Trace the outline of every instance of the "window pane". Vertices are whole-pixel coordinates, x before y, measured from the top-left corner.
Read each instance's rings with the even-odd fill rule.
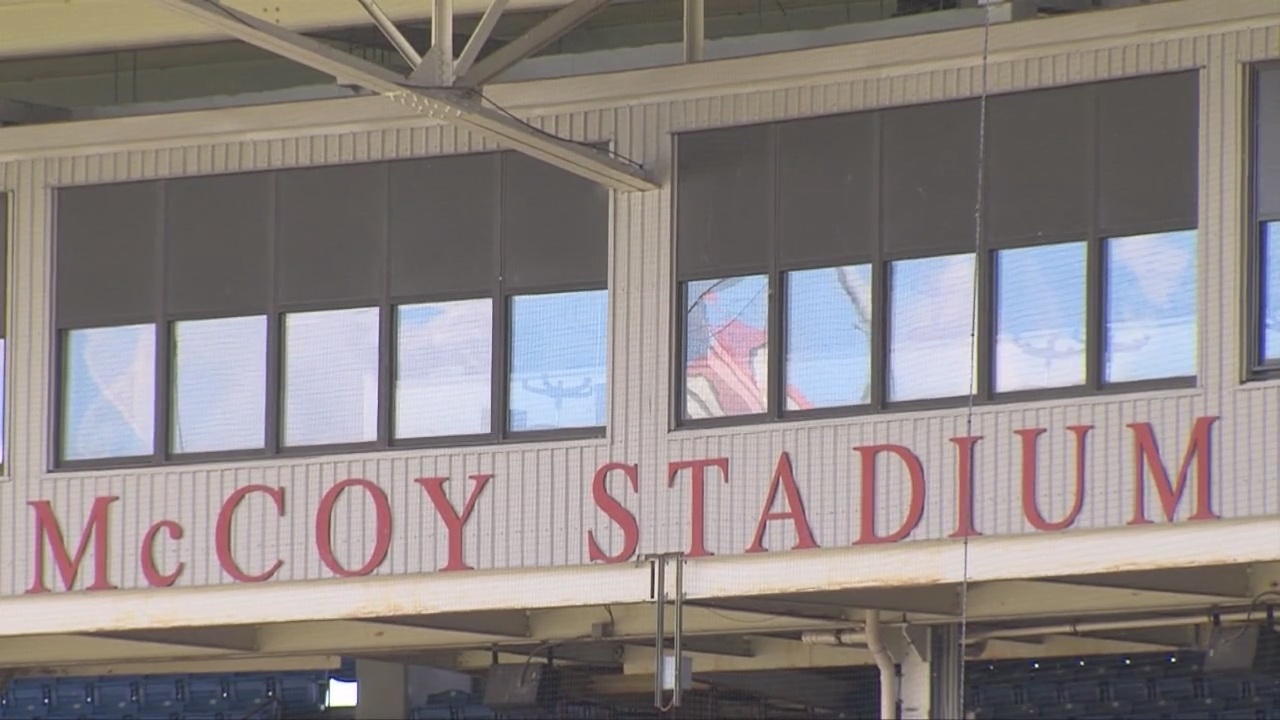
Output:
[[[974,318],[974,255],[965,254],[899,261],[890,264],[890,311],[889,336],[890,344],[887,397],[891,402],[931,398],[963,397],[970,393],[974,371],[972,333]]]
[[[786,345],[784,371],[786,380],[787,410],[794,410],[866,404],[870,401],[870,375],[871,289],[872,273],[870,264],[790,272],[786,277]]]
[[[285,316],[284,369],[284,402],[283,444],[290,446],[303,446],[374,441],[377,435],[379,310],[375,308],[296,313]]]
[[[1105,310],[1106,344],[1104,380],[1111,383],[1175,377],[1190,377],[1196,374],[1197,350],[1196,306],[1196,231],[1185,231],[1111,239],[1106,242],[1106,287]]]
[[[513,297],[511,301],[511,348],[509,430],[521,431],[604,426],[605,422],[606,368],[607,290]]]
[[[766,275],[751,276],[689,282],[686,286],[685,419],[695,419],[759,414],[767,411],[767,319],[768,283]]]
[[[397,340],[395,402],[395,436],[399,438],[432,437],[489,433],[491,429],[492,300],[484,299],[402,306],[397,309]]]
[[[177,322],[173,327],[173,405],[170,443],[173,453],[192,453],[261,448],[264,444],[266,381],[267,317],[253,316]]]
[[[996,256],[996,301],[995,392],[1003,392],[1082,385],[1086,379],[1086,333],[1087,275],[1085,242],[1001,250]]]
[[[1280,222],[1267,222],[1263,227],[1262,265],[1263,269],[1261,319],[1262,317],[1261,339],[1262,343],[1261,352],[1263,362],[1280,360]]]
[[[152,324],[67,331],[66,337],[61,458],[65,460],[145,456],[153,453],[155,394],[155,330]]]

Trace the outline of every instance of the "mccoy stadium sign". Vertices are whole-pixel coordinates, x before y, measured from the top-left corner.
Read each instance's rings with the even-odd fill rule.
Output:
[[[431,514],[418,520],[396,519],[386,488],[369,478],[349,478],[329,486],[314,507],[297,507],[284,487],[253,483],[236,488],[217,505],[212,546],[193,543],[182,523],[166,517],[130,517],[125,520],[146,528],[132,558],[148,586],[159,589],[177,584],[195,553],[211,551],[225,576],[240,584],[272,581],[286,563],[300,561],[284,545],[274,559],[252,563],[236,554],[232,528],[246,500],[265,501],[279,518],[307,512],[314,527],[309,548],[334,577],[367,576],[382,568],[392,550],[393,527],[400,522],[434,523],[447,542],[446,560],[434,569],[459,572],[473,569],[464,559],[465,530],[478,520],[477,503],[501,479],[489,473],[462,477],[419,477],[412,481],[429,502]],[[805,506],[806,478],[796,472],[789,451],[777,455],[767,487],[751,517],[727,518],[708,512],[708,485],[731,485],[738,481],[726,456],[675,460],[661,470],[659,493],[687,483],[691,513],[686,519],[689,557],[711,556],[706,541],[707,526],[731,522],[755,524],[751,542],[741,549],[744,553],[766,553],[765,536],[771,527],[784,527],[795,551],[819,547]],[[844,514],[852,545],[895,543],[910,537],[924,516],[926,493],[946,491],[943,478],[927,478],[918,452],[900,443],[850,446],[847,482],[859,483],[860,499]],[[1216,416],[1197,417],[1175,465],[1173,453],[1161,453],[1150,422],[1123,425],[1133,470],[1129,480],[1133,502],[1126,524],[1149,524],[1145,494],[1154,488],[1163,520],[1171,522],[1185,503],[1190,521],[1218,519],[1211,502],[1211,453]],[[51,501],[28,501],[34,532],[34,554],[28,594],[72,589],[81,570],[88,570],[86,590],[117,589],[110,574],[108,539],[115,496],[99,496],[93,500],[86,523],[69,544]],[[1088,483],[1086,470],[1093,425],[1073,425],[1062,428],[1075,470],[1065,478],[1041,478],[1037,469],[1038,447],[1048,428],[1014,429],[1020,456],[1003,461],[1018,484],[1000,495],[1020,504],[1024,522],[1039,533],[1072,529],[1082,512]],[[641,493],[641,467],[610,461],[598,467],[586,481],[597,515],[596,530],[586,529],[580,541],[591,562],[620,563],[635,559],[643,524],[626,502]],[[974,514],[974,458],[984,440],[981,436],[950,437],[954,467],[944,482],[953,484],[956,502],[950,538],[982,535]],[[362,563],[345,562],[349,533],[335,532],[335,508],[347,493],[372,510],[362,522],[373,527],[358,552]],[[903,497],[887,527],[877,527],[877,512],[887,463],[895,463]],[[1036,499],[1041,482],[1052,483],[1071,499],[1068,511],[1047,518]],[[465,502],[452,503],[445,490],[456,482],[466,487]],[[612,537],[622,542],[602,543],[598,531],[611,525]],[[492,518],[491,528],[508,518]]]

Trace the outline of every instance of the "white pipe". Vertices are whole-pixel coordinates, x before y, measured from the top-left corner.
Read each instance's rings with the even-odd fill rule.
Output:
[[[898,679],[894,661],[882,641],[879,610],[867,610],[865,626],[867,646],[874,658],[880,674],[880,688],[881,708],[880,717],[884,720],[896,720],[896,709],[898,693]]]
[[[801,634],[801,642],[810,645],[845,646],[865,646],[868,638],[864,632],[853,630],[833,630],[831,631],[806,631]]]
[[[1071,635],[1082,633],[1199,624],[1212,622],[1214,616],[1207,614],[1196,615],[1152,618],[1135,620],[1101,621],[1002,629],[997,629],[969,636],[972,641],[992,639],[1064,634]],[[1239,612],[1217,615],[1219,622],[1244,622],[1261,619],[1260,614],[1254,613],[1251,618],[1250,613]]]

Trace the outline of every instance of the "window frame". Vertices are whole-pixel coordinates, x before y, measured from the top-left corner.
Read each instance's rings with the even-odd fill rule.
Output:
[[[1247,127],[1243,137],[1247,162],[1244,213],[1246,231],[1243,235],[1245,247],[1242,253],[1242,274],[1245,279],[1243,297],[1243,329],[1241,363],[1241,382],[1262,381],[1280,379],[1280,358],[1268,360],[1265,356],[1264,325],[1266,311],[1263,306],[1267,271],[1264,262],[1266,258],[1264,225],[1273,222],[1280,222],[1280,212],[1270,214],[1262,212],[1259,197],[1261,178],[1261,128],[1258,116],[1262,75],[1269,73],[1280,73],[1280,61],[1269,61],[1251,64],[1245,68],[1245,100]],[[1276,142],[1280,143],[1280,123],[1277,123]]]
[[[679,172],[673,173],[671,233],[674,250],[670,262],[672,322],[669,431],[696,430],[781,422],[850,418],[892,412],[943,410],[969,405],[986,406],[1192,388],[1197,387],[1203,370],[1201,342],[1196,345],[1196,375],[1109,383],[1104,381],[1106,322],[1105,243],[1110,239],[1149,234],[1189,231],[1195,233],[1196,334],[1202,333],[1202,272],[1203,234],[1199,207],[1192,227],[1181,219],[1133,226],[1108,227],[1102,222],[1100,206],[1101,116],[1096,90],[1088,110],[1092,119],[1084,134],[1090,149],[1087,160],[1088,224],[1082,233],[1054,232],[1037,237],[1034,242],[993,242],[986,220],[991,205],[984,203],[984,216],[968,252],[974,254],[974,300],[977,318],[976,374],[973,395],[893,401],[888,400],[890,289],[890,265],[893,261],[948,255],[956,252],[886,249],[883,224],[884,193],[878,181],[872,190],[876,211],[868,221],[873,239],[869,253],[847,257],[835,262],[780,263],[779,248],[783,242],[777,217],[779,201],[778,127],[809,118],[727,126],[710,130],[770,126],[774,161],[768,181],[772,209],[767,268],[751,273],[735,266],[719,272],[712,268],[681,275],[679,264]],[[995,392],[995,375],[997,280],[996,255],[1000,250],[1043,246],[1077,241],[1085,244],[1085,373],[1082,385]],[[792,271],[835,267],[851,263],[871,265],[872,288],[870,398],[867,404],[796,410],[786,410],[785,367],[787,274]],[[685,356],[687,337],[686,288],[690,282],[715,278],[765,274],[768,284],[768,407],[766,413],[697,419],[688,419]],[[874,164],[883,170],[884,140],[882,114],[893,106],[865,111],[874,114]],[[680,136],[705,131],[672,134],[671,151],[678,164]],[[1199,75],[1199,70],[1156,73],[1144,77],[1189,74]],[[1051,90],[1078,86],[1060,85],[1026,91]],[[1110,81],[1102,80],[1078,85],[1097,86]],[[1280,361],[1276,362],[1275,377],[1280,377]],[[1200,183],[1201,168],[1197,167],[1196,184]],[[1197,110],[1204,100],[1198,92]]]
[[[384,223],[384,237],[379,239],[380,285],[377,300],[283,302],[280,297],[278,226],[275,188],[278,176],[296,168],[288,168],[227,174],[269,174],[271,221],[268,242],[268,292],[264,310],[251,312],[181,312],[168,310],[164,192],[168,182],[211,177],[211,173],[113,184],[156,183],[162,201],[157,217],[159,239],[153,259],[159,276],[150,318],[139,321],[81,325],[59,322],[55,298],[49,349],[54,354],[48,395],[53,411],[48,414],[46,465],[48,472],[78,472],[292,458],[411,449],[466,448],[517,443],[601,439],[608,437],[608,409],[611,405],[612,354],[610,344],[613,302],[608,272],[613,254],[614,192],[605,195],[607,221],[598,240],[605,244],[605,272],[598,283],[570,282],[532,284],[513,287],[503,281],[503,163],[510,151],[490,151],[349,164],[379,166],[379,173],[386,180],[392,165],[437,158],[488,157],[497,169],[493,198],[493,258],[484,290],[392,294],[391,285],[390,221]],[[604,425],[515,432],[508,427],[510,354],[512,339],[510,304],[515,295],[604,290],[606,319],[605,362],[606,377]],[[397,315],[401,306],[469,299],[488,299],[492,306],[490,400],[490,430],[486,433],[413,438],[394,438],[396,354],[398,350]],[[373,308],[378,316],[377,398],[376,435],[373,441],[285,446],[285,317],[299,312]],[[260,448],[179,453],[173,450],[170,426],[175,394],[174,375],[177,359],[174,327],[178,322],[253,316],[266,314],[264,439]],[[154,429],[151,454],[123,457],[64,459],[62,446],[66,428],[67,333],[74,329],[107,328],[135,324],[151,324],[154,328],[155,348]],[[55,214],[60,190],[90,187],[94,185],[67,185],[54,189]],[[58,277],[55,250],[54,270],[55,296]],[[300,167],[345,167],[348,163]],[[55,222],[54,243],[60,241]]]

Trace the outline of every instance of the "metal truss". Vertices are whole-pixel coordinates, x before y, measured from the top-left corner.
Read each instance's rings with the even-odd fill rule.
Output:
[[[558,138],[541,131],[496,108],[486,106],[475,87],[559,37],[605,5],[609,0],[575,0],[518,40],[476,63],[480,50],[504,8],[506,0],[495,0],[456,62],[452,50],[452,0],[433,0],[432,47],[421,57],[373,0],[358,0],[391,43],[414,69],[408,77],[213,0],[156,0],[164,6],[180,12],[240,40],[334,77],[340,84],[355,85],[390,98],[430,118],[450,123],[491,139],[503,147],[516,150],[622,192],[649,191],[659,187],[643,167],[581,143]],[[455,84],[460,65],[464,76]]]

